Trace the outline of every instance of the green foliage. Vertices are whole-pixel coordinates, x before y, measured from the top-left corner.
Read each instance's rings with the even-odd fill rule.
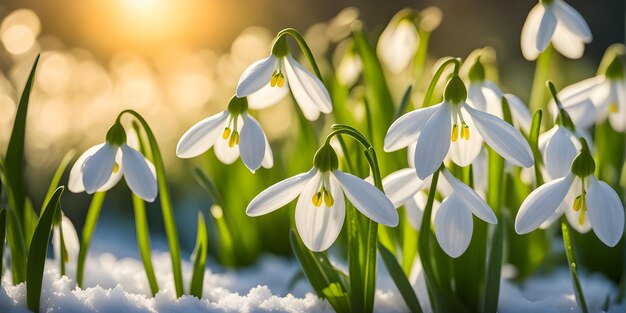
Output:
[[[196,240],[196,244],[192,258],[194,261],[191,283],[190,284],[190,294],[202,299],[203,283],[208,246],[208,238],[204,216],[200,211],[198,217],[198,224]]]
[[[40,300],[45,261],[48,249],[49,242],[52,230],[54,219],[57,214],[61,214],[60,203],[60,197],[65,187],[58,187],[51,197],[46,209],[41,216],[33,235],[33,239],[31,243],[27,260],[27,274],[26,278],[27,294],[27,304],[30,310],[35,312],[39,312]]]

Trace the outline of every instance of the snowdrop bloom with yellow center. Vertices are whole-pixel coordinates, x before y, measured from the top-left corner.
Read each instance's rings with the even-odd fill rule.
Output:
[[[389,152],[403,148],[411,144],[415,144],[414,166],[418,177],[424,179],[434,173],[448,155],[454,163],[460,166],[466,166],[472,163],[481,151],[483,139],[487,144],[508,161],[517,166],[529,167],[533,165],[533,157],[529,144],[517,129],[496,116],[471,107],[466,102],[467,92],[461,79],[456,74],[449,81],[444,91],[444,101],[439,104],[410,112],[402,116],[391,125],[384,140],[384,151]]]
[[[242,74],[237,85],[236,96],[240,98],[248,97],[250,108],[255,109],[261,109],[273,105],[286,96],[290,89],[297,103],[308,120],[317,120],[321,112],[326,113],[332,112],[331,98],[327,89],[319,78],[310,72],[294,59],[289,52],[286,39],[283,35],[276,41],[269,56],[250,65]]]
[[[479,110],[487,112],[500,118],[503,118],[502,103],[503,96],[508,104],[511,114],[513,125],[519,128],[526,133],[529,133],[532,117],[526,105],[516,96],[512,94],[504,94],[498,86],[493,82],[487,79],[484,67],[479,58],[477,58],[470,68],[468,75],[469,80],[468,91],[468,104]]]
[[[443,250],[450,256],[456,258],[463,254],[469,245],[473,231],[473,223],[472,214],[484,221],[491,224],[497,223],[497,218],[486,202],[471,188],[463,183],[455,177],[447,169],[442,172],[442,179],[436,188],[445,196],[440,205],[433,204],[433,218],[436,238]],[[427,202],[426,194],[421,191],[430,186],[431,176],[424,180],[418,179],[413,168],[407,168],[395,172],[387,176],[383,181],[384,190],[396,207],[405,205],[411,223],[414,228],[418,229],[421,223],[423,210]]]
[[[344,194],[357,210],[370,219],[378,223],[392,227],[397,226],[399,219],[398,214],[394,206],[384,193],[363,179],[339,170],[336,153],[328,143],[319,149],[314,158],[314,167],[309,171],[281,181],[263,191],[252,200],[246,210],[247,215],[253,217],[263,215],[274,211],[286,205],[298,196],[295,214],[296,227],[305,245],[312,251],[323,251],[329,248],[336,239],[340,232],[345,218],[345,203]]]
[[[267,139],[259,123],[247,113],[248,104],[246,98],[232,97],[229,103],[228,109],[205,119],[194,125],[184,133],[177,144],[176,153],[179,158],[191,158],[199,155],[214,147],[216,157],[225,164],[232,164],[240,157],[248,169],[253,173],[261,167],[268,168],[273,167],[273,155]]]
[[[613,129],[620,132],[626,131],[626,81],[624,78],[624,69],[619,57],[615,57],[606,70],[604,74],[589,78],[564,88],[559,94],[559,98],[564,108],[569,114],[573,121],[578,127],[589,128],[595,123],[602,123],[608,119]],[[553,101],[551,108],[553,113],[559,112]]]
[[[570,224],[582,227],[586,219],[596,235],[604,244],[611,247],[615,246],[621,238],[624,230],[624,209],[617,193],[607,183],[597,180],[594,174],[595,168],[595,163],[585,140],[581,138],[582,149],[573,162],[569,171],[565,176],[542,185],[531,193],[521,205],[515,220],[515,229],[518,234],[524,234],[532,231],[541,225],[555,214],[560,215],[564,213],[562,203],[568,203],[564,210],[571,210],[579,216],[577,221],[569,220]]]
[[[381,60],[392,73],[401,73],[410,63],[417,51],[419,43],[419,36],[414,19],[416,18],[416,13],[412,10],[402,10],[395,15],[382,33],[377,44],[377,53]]]
[[[131,191],[146,201],[151,202],[155,200],[158,193],[154,165],[132,146],[136,145],[130,139],[127,145],[127,136],[122,125],[117,120],[107,133],[105,143],[94,146],[85,151],[78,159],[70,172],[69,190],[76,193],[85,191],[89,194],[99,191],[107,191],[117,184],[123,175]]]
[[[573,59],[577,59],[583,56],[584,50],[584,45],[592,41],[592,35],[588,25],[580,14],[563,0],[540,0],[538,4],[533,7],[529,13],[522,30],[521,37],[521,45],[523,56],[528,60],[534,60],[552,43],[556,50],[566,57]]]

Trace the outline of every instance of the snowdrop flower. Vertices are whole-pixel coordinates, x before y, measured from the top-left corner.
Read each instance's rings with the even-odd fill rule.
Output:
[[[52,242],[54,253],[54,259],[60,261],[63,256],[65,264],[76,264],[79,251],[80,245],[76,230],[70,219],[63,214],[60,227],[59,224],[53,227]],[[61,231],[63,234],[63,241],[65,250],[62,254],[61,250]]]
[[[395,15],[380,36],[377,46],[377,53],[381,60],[392,73],[401,73],[410,63],[418,49],[419,41],[419,35],[414,20],[417,14],[412,10],[402,10]]]
[[[266,214],[279,209],[298,197],[295,214],[296,227],[305,245],[313,251],[323,251],[329,248],[336,239],[343,225],[345,214],[345,205],[344,194],[357,210],[375,222],[388,226],[395,227],[399,220],[398,213],[389,199],[379,190],[371,184],[360,178],[338,170],[338,161],[335,151],[328,143],[319,149],[314,158],[314,167],[309,171],[279,182],[260,193],[251,201],[246,210],[247,215],[254,217]]]
[[[518,130],[498,117],[474,108],[466,103],[467,93],[465,86],[459,77],[455,75],[449,81],[444,91],[444,101],[437,105],[412,111],[402,116],[391,125],[384,140],[384,150],[388,153],[415,143],[414,165],[419,178],[424,179],[434,173],[448,155],[454,163],[460,166],[466,166],[472,163],[480,152],[483,140],[508,161],[518,166],[529,167],[533,165],[533,157],[528,143]]]
[[[226,110],[204,119],[194,125],[184,133],[177,144],[176,153],[179,158],[191,158],[199,155],[214,147],[216,157],[225,164],[231,164],[240,157],[248,169],[253,173],[261,167],[269,168],[273,167],[273,155],[267,139],[259,123],[247,113],[248,105],[246,98],[232,97]]]
[[[240,98],[248,97],[250,108],[255,109],[261,109],[273,105],[283,98],[290,90],[306,118],[312,121],[318,119],[320,112],[329,114],[332,110],[331,99],[328,90],[317,76],[311,73],[293,58],[289,52],[287,45],[286,38],[282,36],[276,40],[271,53],[267,58],[257,61],[249,66],[242,74],[237,85],[236,96]]]
[[[155,200],[158,193],[154,165],[132,146],[132,142],[127,143],[127,136],[122,125],[117,120],[107,133],[105,143],[94,146],[85,151],[77,160],[70,172],[69,190],[76,193],[85,191],[89,194],[99,191],[106,191],[116,185],[123,175],[131,191],[146,201],[151,202]]]
[[[479,110],[487,112],[500,118],[503,118],[502,106],[503,96],[507,101],[511,114],[513,125],[518,127],[526,133],[529,133],[532,117],[526,106],[517,96],[510,94],[504,94],[496,84],[486,78],[485,69],[478,57],[470,68],[468,76],[470,82],[468,86],[468,104]]]
[[[497,218],[489,206],[475,191],[452,175],[448,170],[444,170],[442,178],[437,188],[445,197],[440,205],[433,204],[433,214],[436,237],[442,249],[450,256],[456,258],[463,254],[469,245],[473,231],[473,223],[472,214],[484,221],[491,224],[497,223]],[[425,180],[418,179],[413,168],[407,168],[388,175],[383,182],[385,191],[396,207],[405,205],[411,223],[414,228],[419,229],[421,222],[423,210],[426,204],[427,198],[422,190],[429,187],[432,175]]]
[[[351,86],[357,81],[362,70],[362,63],[361,58],[353,51],[351,43],[349,48],[348,46],[346,53],[345,51],[342,56],[336,69],[336,76],[338,81],[342,84],[347,86]]]
[[[580,14],[563,0],[541,0],[531,10],[522,29],[521,38],[521,46],[524,57],[528,60],[535,60],[548,46],[551,41],[556,50],[566,57],[573,59],[578,59],[584,54],[584,43],[590,43],[592,39],[592,34],[586,22]]]
[[[589,78],[564,88],[559,94],[563,107],[569,114],[573,121],[578,127],[587,128],[591,127],[595,123],[601,123],[608,119],[613,129],[620,132],[626,131],[626,81],[624,77],[624,69],[619,57],[616,56],[607,68],[604,74]],[[557,107],[553,102],[551,106],[553,114],[557,112]]]
[[[570,223],[576,229],[582,227],[588,218],[589,226],[603,243],[611,247],[615,246],[620,240],[624,230],[624,209],[620,199],[615,191],[607,183],[597,180],[594,174],[595,168],[595,163],[585,140],[581,138],[581,151],[574,160],[569,171],[565,176],[542,185],[531,193],[521,205],[515,220],[515,229],[518,234],[524,234],[534,230],[555,214],[559,216],[563,214],[563,210],[574,212],[567,215]],[[571,216],[578,216],[577,220],[572,220]]]

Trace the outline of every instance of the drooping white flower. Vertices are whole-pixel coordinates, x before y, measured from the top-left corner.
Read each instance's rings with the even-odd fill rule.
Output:
[[[463,254],[469,245],[473,231],[472,213],[483,221],[493,224],[497,223],[497,218],[485,201],[472,189],[457,179],[449,171],[444,170],[437,188],[445,197],[441,204],[433,203],[433,219],[435,227],[435,235],[442,249],[450,256],[456,258]],[[418,178],[413,168],[407,168],[395,172],[387,176],[383,181],[384,190],[396,207],[404,205],[407,211],[411,224],[414,228],[419,229],[427,197],[423,190],[430,186],[431,175],[425,181]]]
[[[538,4],[533,7],[529,13],[521,32],[521,46],[524,57],[528,60],[535,60],[548,46],[551,42],[557,51],[568,58],[577,59],[583,55],[584,51],[584,45],[591,42],[592,36],[590,29],[582,16],[572,7],[562,0],[540,0]]]
[[[154,165],[138,151],[126,143],[126,135],[122,126],[117,122],[109,129],[105,143],[90,148],[81,155],[71,170],[69,188],[73,192],[80,192],[85,191],[90,194],[99,191],[105,191],[111,188],[124,176],[125,180],[131,191],[146,201],[153,202],[156,198],[158,192]]]
[[[457,165],[466,166],[472,163],[481,151],[483,139],[487,144],[508,161],[518,166],[529,167],[533,165],[533,157],[528,143],[518,130],[498,117],[471,107],[466,102],[466,89],[459,77],[455,75],[448,83],[444,92],[444,101],[437,105],[412,111],[402,116],[391,125],[384,140],[384,150],[388,152],[397,150],[412,144],[416,144],[414,161],[418,178],[424,179],[434,173],[447,155]]]
[[[624,209],[617,193],[605,182],[598,181],[593,173],[595,164],[590,154],[586,141],[581,141],[582,146],[581,151],[573,162],[567,175],[544,184],[532,192],[521,205],[515,220],[515,229],[518,234],[524,234],[532,231],[549,220],[554,220],[565,213],[570,224],[577,230],[581,232],[587,231],[591,228],[599,239],[608,246],[615,246],[621,238],[624,230]]]
[[[342,84],[348,86],[352,86],[356,82],[360,75],[362,70],[362,62],[360,57],[355,53],[351,51],[346,51],[341,58],[336,70],[336,76],[338,81]]]
[[[414,57],[419,45],[419,35],[414,21],[412,21],[412,12],[407,13],[402,11],[391,20],[391,21],[381,34],[377,44],[377,53],[381,61],[392,73],[400,73],[409,65]]]
[[[607,69],[606,73],[590,78],[581,81],[565,88],[559,92],[558,96],[564,108],[569,114],[572,120],[577,127],[588,129],[595,123],[602,123],[608,119],[613,129],[620,132],[626,131],[626,79],[624,78],[623,67],[617,56]],[[553,115],[558,114],[558,109],[553,100],[551,106]]]
[[[513,125],[521,129],[526,133],[529,133],[532,117],[526,105],[516,96],[512,94],[504,94],[496,84],[486,78],[485,71],[479,57],[470,68],[468,75],[469,79],[468,92],[468,104],[477,109],[494,115],[502,119],[503,118],[502,101],[503,96],[507,101],[511,114]]]
[[[332,109],[331,99],[328,91],[321,80],[305,68],[292,57],[287,48],[284,36],[276,42],[271,55],[264,59],[254,62],[242,74],[237,85],[236,96],[240,98],[248,97],[250,108],[261,109],[273,105],[283,98],[290,90],[307,120],[316,120],[321,113],[330,113]]]
[[[53,227],[52,242],[54,253],[54,259],[60,262],[61,257],[65,257],[65,264],[76,264],[79,251],[80,245],[76,230],[70,219],[63,214],[60,227],[59,224]],[[63,254],[61,251],[61,231],[63,234],[63,240],[65,251]]]
[[[336,239],[340,232],[345,218],[345,203],[344,194],[357,210],[375,222],[388,226],[397,226],[399,219],[397,212],[390,200],[379,190],[371,184],[360,178],[339,170],[335,151],[328,145],[324,145],[316,155],[315,166],[309,171],[281,181],[263,191],[251,201],[246,210],[247,215],[253,217],[263,215],[279,209],[298,197],[295,214],[296,227],[305,245],[313,251],[322,251],[328,249]]]
[[[273,167],[273,154],[267,139],[259,123],[247,113],[247,100],[243,98],[232,97],[227,110],[204,119],[194,125],[184,133],[177,144],[176,153],[179,158],[190,158],[200,155],[213,147],[217,158],[225,164],[231,164],[240,157],[248,169],[253,173],[261,167],[268,168]]]

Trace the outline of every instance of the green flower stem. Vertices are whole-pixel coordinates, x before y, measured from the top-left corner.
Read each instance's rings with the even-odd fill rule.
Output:
[[[151,251],[149,231],[147,221],[145,205],[144,201],[139,197],[134,194],[132,196],[135,218],[137,241],[140,253],[144,266],[151,291],[152,295],[155,296],[159,290],[151,259]]]
[[[159,194],[162,211],[168,243],[170,250],[175,287],[177,297],[181,297],[184,293],[184,289],[182,277],[181,258],[179,243],[172,205],[165,173],[165,169],[160,151],[155,137],[151,129],[146,121],[140,114],[133,110],[128,109],[121,112],[118,117],[119,120],[123,114],[128,113],[137,119],[141,125],[147,136],[152,154],[154,166],[156,171]]]
[[[426,283],[430,301],[434,312],[438,312],[438,303],[436,300],[441,297],[435,293],[438,289],[436,285],[435,272],[430,259],[429,250],[431,235],[431,219],[433,206],[440,172],[443,168],[443,163],[440,168],[433,174],[426,204],[423,214],[420,229],[418,250],[424,272],[424,276]]]
[[[446,67],[451,64],[454,64],[454,73],[458,73],[461,61],[459,58],[449,58],[441,64],[435,73],[431,81],[425,94],[424,101],[422,105],[422,109],[431,105],[433,95],[438,82]]]
[[[567,222],[563,216],[561,219],[561,226],[563,239],[568,263],[577,300],[581,310],[584,313],[589,313],[586,303],[579,279],[578,274],[577,263],[575,259],[575,255],[570,233],[569,224],[568,226]]]
[[[87,253],[94,230],[107,192],[96,192],[93,196],[89,207],[82,233],[77,263],[77,275],[76,280],[79,288],[83,288],[84,269],[86,261]]]
[[[286,35],[290,36],[296,41],[308,62],[311,64],[315,73],[321,81],[323,81],[321,73],[317,64],[314,58],[311,50],[306,42],[302,36],[298,31],[293,28],[286,28],[279,32],[275,38],[274,42],[276,42]]]
[[[540,109],[547,113],[547,106],[545,85],[549,75],[551,57],[553,52],[553,48],[550,44],[539,56],[536,62],[536,67],[531,92],[529,106],[531,113]],[[548,119],[544,119],[544,126],[548,125]]]
[[[370,219],[364,218],[363,224],[358,221],[363,218],[358,214],[351,214],[350,225],[349,245],[350,255],[349,261],[352,310],[356,312],[373,312],[376,275],[376,257],[378,230],[378,224]],[[336,124],[331,127],[333,131],[327,136],[326,143],[328,144],[333,136],[344,134],[350,136],[363,146],[365,155],[371,169],[374,184],[379,190],[383,191],[382,180],[377,158],[374,149],[364,136],[355,129],[349,126],[341,124]],[[349,210],[355,213],[357,210]],[[344,151],[345,155],[349,151]]]

